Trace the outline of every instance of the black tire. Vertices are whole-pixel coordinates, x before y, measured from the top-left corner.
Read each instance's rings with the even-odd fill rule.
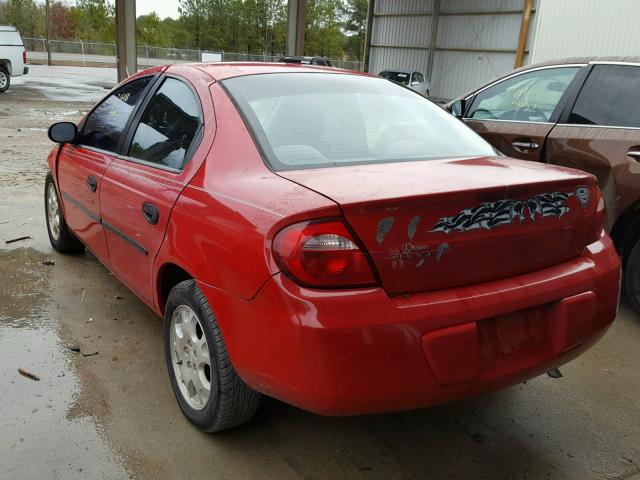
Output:
[[[238,375],[231,364],[223,338],[214,315],[204,295],[194,280],[187,280],[178,284],[171,290],[166,303],[164,318],[164,331],[165,357],[172,388],[179,405],[186,418],[203,432],[217,432],[237,426],[251,419],[258,408],[261,395],[246,385]],[[180,306],[186,306],[196,315],[209,347],[210,363],[210,390],[208,399],[203,409],[196,409],[189,405],[178,383],[172,357],[171,322],[174,311]]]
[[[636,239],[634,245],[628,251],[629,253],[625,262],[624,276],[626,293],[628,299],[635,312],[640,315],[640,239]]]
[[[45,182],[44,197],[45,215],[48,235],[52,246],[55,250],[61,253],[76,253],[84,251],[84,244],[73,235],[66,224],[60,204],[58,192],[52,177],[51,173],[48,173]],[[50,222],[48,207],[51,193],[56,194],[56,202],[58,206],[59,230],[57,236],[52,230],[52,226]]]
[[[0,93],[7,91],[10,85],[10,76],[8,71],[4,66],[0,66]]]

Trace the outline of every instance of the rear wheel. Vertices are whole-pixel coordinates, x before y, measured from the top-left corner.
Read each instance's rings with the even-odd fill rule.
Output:
[[[50,173],[46,176],[45,185],[45,193],[44,197],[45,203],[45,214],[48,234],[52,247],[57,251],[61,253],[72,253],[84,251],[84,245],[69,231],[63,215],[54,181]]]
[[[9,88],[10,84],[10,77],[9,73],[5,67],[1,66],[0,67],[0,93],[4,92]]]
[[[189,421],[205,432],[216,432],[234,427],[247,421],[256,413],[261,395],[247,386],[237,374],[230,362],[226,347],[216,320],[204,295],[194,280],[187,280],[176,285],[170,292],[165,309],[164,326],[165,357],[173,390],[182,411]]]
[[[640,238],[637,238],[632,247],[628,250],[629,254],[625,260],[625,268],[624,275],[626,292],[628,300],[637,314],[640,314]]]

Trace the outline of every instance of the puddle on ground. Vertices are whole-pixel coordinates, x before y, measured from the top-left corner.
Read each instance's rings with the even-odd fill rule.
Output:
[[[56,320],[56,310],[47,293],[51,287],[52,268],[41,263],[49,258],[44,254],[31,249],[22,248],[10,251],[0,251],[0,272],[2,276],[0,291],[0,413],[4,426],[0,432],[0,463],[4,475],[13,479],[52,478],[130,478],[121,461],[104,439],[94,418],[85,412],[78,414],[76,404],[82,390],[72,364],[72,357],[79,354],[70,351],[61,336],[60,328]],[[19,367],[40,377],[40,381],[35,381],[21,376],[18,372]]]

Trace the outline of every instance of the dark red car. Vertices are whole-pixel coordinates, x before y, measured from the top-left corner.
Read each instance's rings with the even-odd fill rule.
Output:
[[[383,79],[339,70],[281,64],[222,64],[158,67],[138,73],[114,89],[79,124],[57,123],[49,129],[50,138],[60,144],[51,151],[45,191],[49,236],[56,251],[69,252],[87,248],[165,321],[166,363],[175,395],[186,417],[206,432],[229,428],[250,418],[256,410],[260,392],[320,414],[345,415],[419,408],[507,386],[546,372],[576,357],[601,337],[616,315],[620,276],[619,257],[603,229],[604,205],[593,175],[566,168],[505,159],[470,129],[424,97]]]

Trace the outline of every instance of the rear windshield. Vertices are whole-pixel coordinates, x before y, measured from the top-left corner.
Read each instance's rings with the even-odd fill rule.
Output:
[[[243,76],[227,79],[223,83],[238,106],[269,164],[275,170],[289,170],[346,165],[483,156],[495,156],[496,152],[490,145],[461,122],[442,109],[414,92],[379,78],[354,75],[315,73],[285,73]]]

